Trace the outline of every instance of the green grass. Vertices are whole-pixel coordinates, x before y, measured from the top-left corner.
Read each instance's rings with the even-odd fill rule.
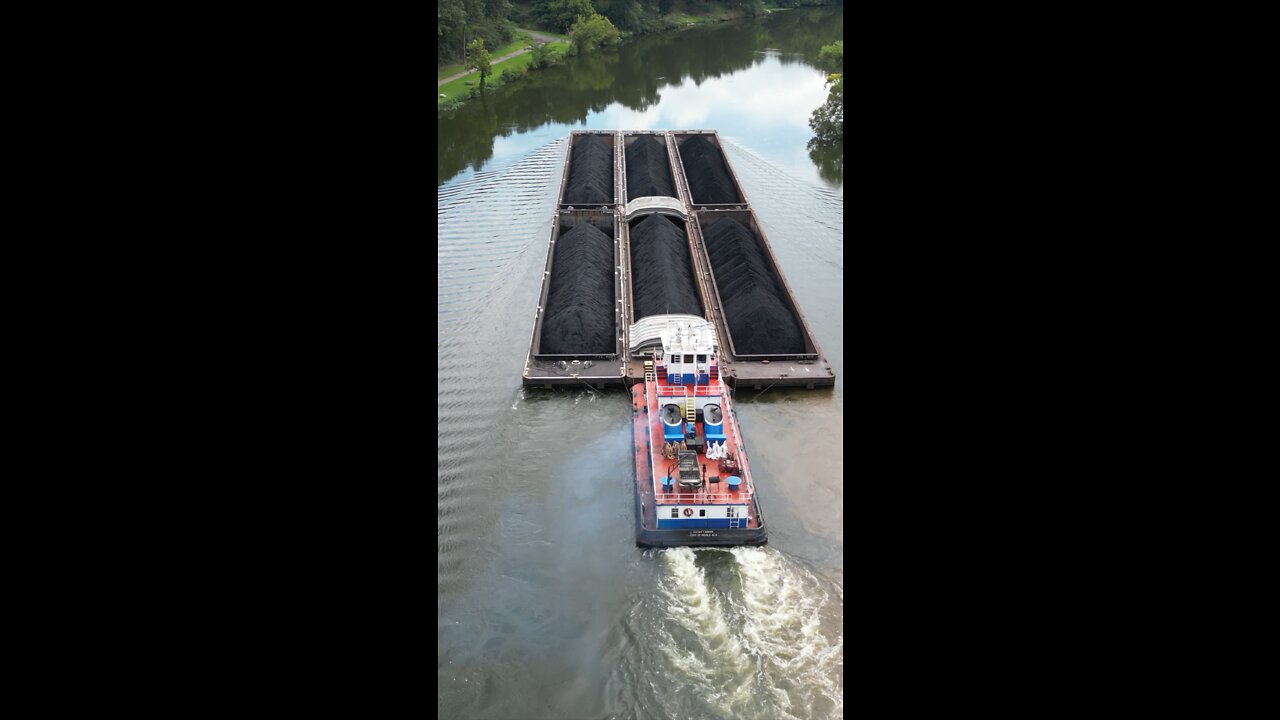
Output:
[[[465,77],[450,82],[437,88],[437,97],[438,106],[443,105],[446,101],[469,95],[471,88],[479,85],[479,73],[473,73]],[[532,53],[526,53],[491,66],[493,71],[486,83],[491,83],[506,71],[518,68],[527,68],[532,61],[533,57]],[[550,44],[553,56],[563,56],[570,46],[568,42],[555,42]],[[441,94],[446,94],[445,98],[438,97]]]
[[[525,32],[519,32],[513,41],[495,50],[490,51],[491,56],[496,58],[523,48],[533,43],[533,38]],[[438,67],[438,81],[450,76],[468,70],[462,62]]]

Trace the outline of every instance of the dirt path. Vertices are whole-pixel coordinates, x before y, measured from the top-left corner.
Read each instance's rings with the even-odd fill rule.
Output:
[[[558,38],[531,30],[523,30],[537,40],[544,42],[550,42],[558,40]],[[523,49],[492,59],[491,64],[495,65],[498,63],[525,53],[530,51],[527,49]],[[477,71],[470,71],[459,73],[438,81],[438,87],[457,79],[462,78],[475,73]]]

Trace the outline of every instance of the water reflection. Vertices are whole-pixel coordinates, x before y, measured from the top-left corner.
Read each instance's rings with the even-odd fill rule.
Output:
[[[820,177],[831,184],[843,185],[843,141],[830,145],[818,145],[809,151],[809,156],[817,167]]]
[[[517,85],[492,91],[484,101],[473,101],[440,117],[438,144],[438,186],[461,173],[507,164],[575,127],[643,129],[656,128],[715,128],[724,136],[740,137],[801,177],[842,186],[842,149],[838,160],[830,153],[811,158],[804,146],[813,133],[808,126],[809,114],[826,100],[825,74],[815,66],[821,46],[843,38],[843,17],[840,7],[782,11],[756,20],[726,23],[640,39],[620,47],[576,57],[563,66],[534,72]]]

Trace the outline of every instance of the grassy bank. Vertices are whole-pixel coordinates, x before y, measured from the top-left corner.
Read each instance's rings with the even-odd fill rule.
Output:
[[[658,17],[655,23],[651,17],[646,29],[638,29],[637,33],[662,33],[717,22],[739,19],[756,12],[739,7],[732,7],[716,2],[700,2],[692,8],[682,0],[675,0],[668,14]],[[438,109],[466,101],[479,84],[479,73],[472,72],[466,76],[437,87]],[[487,81],[487,87],[497,87],[510,80],[514,81],[531,69],[532,53],[525,53],[516,57],[494,64],[492,74]],[[519,34],[514,41],[490,53],[495,58],[520,50],[534,42],[526,28],[516,28]],[[556,63],[560,61],[571,48],[571,39],[566,35],[545,30],[535,30],[539,33],[556,37],[561,41],[550,43]],[[463,64],[453,64],[438,68],[438,81],[466,70]],[[779,6],[776,0],[766,0],[762,5],[765,13],[776,12],[793,8]],[[622,32],[622,42],[637,35],[627,32]],[[522,23],[535,21],[525,14]]]
[[[495,58],[519,50],[532,44],[534,39],[526,32],[520,31],[513,41],[495,50],[490,51],[491,56]],[[464,63],[456,63],[439,67],[437,77],[438,81],[461,72],[468,71]]]
[[[682,27],[686,27],[690,25],[698,25],[740,18],[747,14],[739,8],[731,8],[711,1],[710,3],[701,3],[694,9],[686,8],[683,3],[678,3],[671,13],[666,16]]]
[[[479,87],[479,74],[474,72],[469,75],[437,87],[437,98],[438,108],[443,106],[446,102],[456,101],[467,97],[473,87]],[[492,65],[492,73],[486,82],[488,87],[499,85],[507,79],[504,75],[521,74],[527,70],[533,59],[532,53],[525,53]],[[562,58],[571,46],[569,42],[557,41],[549,44],[553,57]],[[522,49],[523,45],[514,49]],[[456,69],[454,73],[461,71]]]

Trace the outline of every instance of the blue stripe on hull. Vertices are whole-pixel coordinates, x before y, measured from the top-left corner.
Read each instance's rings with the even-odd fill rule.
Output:
[[[658,518],[658,529],[694,529],[717,528],[730,528],[730,518],[696,518],[684,519]],[[746,519],[738,519],[738,528],[746,524]]]

